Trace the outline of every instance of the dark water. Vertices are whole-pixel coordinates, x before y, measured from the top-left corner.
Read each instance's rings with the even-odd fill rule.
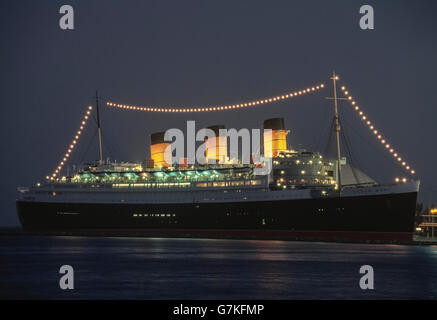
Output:
[[[394,299],[437,299],[437,246],[378,245],[267,241],[181,239],[107,238],[67,237],[0,236],[0,298],[77,299],[97,298],[106,299]],[[65,263],[74,267],[75,289],[63,291],[59,287],[59,267]],[[363,265],[371,265],[374,269],[375,290],[361,290],[359,286],[359,268]]]

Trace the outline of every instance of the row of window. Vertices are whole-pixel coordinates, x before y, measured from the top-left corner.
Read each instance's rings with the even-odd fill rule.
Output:
[[[112,184],[113,189],[114,188],[154,188],[181,187],[189,187],[191,184],[188,182],[183,182],[179,183],[134,183],[130,184],[126,183],[122,184]]]
[[[244,181],[238,180],[240,181],[226,181],[210,182],[206,182],[198,183],[197,182],[196,187],[219,187],[234,186],[255,185],[259,185],[261,184],[261,180],[248,180]]]
[[[163,213],[160,214],[156,213],[133,213],[132,216],[135,217],[155,217],[166,218],[175,217],[176,215],[177,214]],[[227,211],[226,216],[247,216],[250,214],[247,212],[232,212],[234,213],[228,212]],[[323,213],[328,209],[323,208],[319,208],[315,210],[318,213]],[[342,212],[346,209],[343,207],[336,208],[337,213],[338,212]],[[262,222],[263,220],[263,225],[265,224],[265,220],[263,217]]]
[[[133,217],[163,217],[170,218],[168,217],[173,217],[177,216],[175,214],[165,213],[157,214],[159,213],[144,213],[146,214],[140,213],[133,213]]]
[[[112,188],[156,188],[179,187],[189,187],[191,184],[188,182],[183,182],[179,183],[134,183],[130,184],[126,183],[120,184],[112,184]],[[261,180],[240,180],[236,181],[225,181],[205,182],[201,182],[194,185],[197,187],[219,187],[234,186],[255,185],[259,185],[262,183]]]
[[[316,213],[326,213],[324,212],[330,213],[328,212],[334,210],[332,209],[318,208],[316,211]],[[338,207],[334,209],[336,210],[336,212],[340,213],[345,211],[345,208],[343,207]]]

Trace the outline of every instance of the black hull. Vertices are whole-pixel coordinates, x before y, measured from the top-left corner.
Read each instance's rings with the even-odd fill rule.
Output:
[[[297,239],[356,240],[384,240],[405,241],[412,240],[417,192],[407,193],[352,197],[249,202],[172,204],[107,204],[85,203],[46,203],[26,201],[17,201],[17,209],[22,226],[27,230],[95,230],[118,230],[127,235],[132,234],[158,236],[184,236],[223,238]]]

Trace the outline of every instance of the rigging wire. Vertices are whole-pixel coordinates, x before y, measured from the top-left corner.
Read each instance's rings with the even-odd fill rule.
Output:
[[[118,150],[120,149],[113,145],[112,144],[108,138],[107,140],[107,136],[102,133],[102,137],[105,144],[108,147],[110,156],[113,158],[111,159],[115,159],[116,150]]]
[[[351,164],[350,166],[354,177],[356,181],[356,183],[360,184],[360,180],[357,174],[355,167],[355,162],[356,164],[355,158],[352,153],[352,148],[349,140],[346,134],[344,129],[340,131],[342,140],[345,147],[346,153],[348,154]],[[339,120],[340,125],[342,126],[342,121]]]
[[[325,132],[330,132],[332,130],[333,126],[332,122],[330,120],[329,122],[327,121],[325,125],[325,129],[323,130],[321,130],[318,141],[316,146],[316,150],[319,150],[322,146],[322,142],[324,135],[325,137]],[[322,119],[329,119],[329,117],[327,117],[328,109],[330,108],[324,108],[324,111]],[[326,131],[329,130],[331,130],[330,131]],[[329,125],[329,129],[328,127]]]
[[[334,134],[335,120],[335,118],[332,118],[331,124],[329,129],[327,143],[326,141],[326,146],[323,153],[324,155],[328,155],[331,147],[331,143],[333,139],[332,138]]]
[[[85,157],[89,150],[91,146],[94,142],[94,138],[96,137],[97,133],[97,131],[94,131],[93,135],[89,141],[87,146],[85,150],[82,153],[80,157],[79,163],[83,163]]]

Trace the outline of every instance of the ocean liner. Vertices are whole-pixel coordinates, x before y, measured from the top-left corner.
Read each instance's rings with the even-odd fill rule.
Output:
[[[183,161],[174,165],[166,163],[164,153],[170,142],[164,140],[164,134],[160,132],[151,135],[150,158],[144,163],[113,162],[103,160],[98,102],[96,94],[97,121],[100,160],[81,165],[70,175],[48,179],[31,187],[20,187],[17,208],[20,221],[25,230],[38,230],[80,232],[111,234],[115,231],[121,234],[168,237],[190,237],[268,239],[296,239],[362,241],[408,241],[412,240],[419,181],[406,179],[395,184],[380,184],[347,162],[340,152],[340,124],[337,103],[336,81],[339,77],[334,74],[332,78],[334,86],[334,110],[333,125],[337,140],[337,158],[331,158],[318,152],[287,148],[287,132],[282,118],[264,120],[264,129],[272,129],[271,139],[264,139],[272,153],[272,170],[266,175],[255,174],[256,168],[263,165],[258,163],[243,164],[238,161],[210,161],[203,165],[190,165]],[[212,144],[206,141],[206,157],[217,160],[218,148],[227,148],[224,138],[219,135]],[[217,133],[222,126],[212,126],[212,130]]]

